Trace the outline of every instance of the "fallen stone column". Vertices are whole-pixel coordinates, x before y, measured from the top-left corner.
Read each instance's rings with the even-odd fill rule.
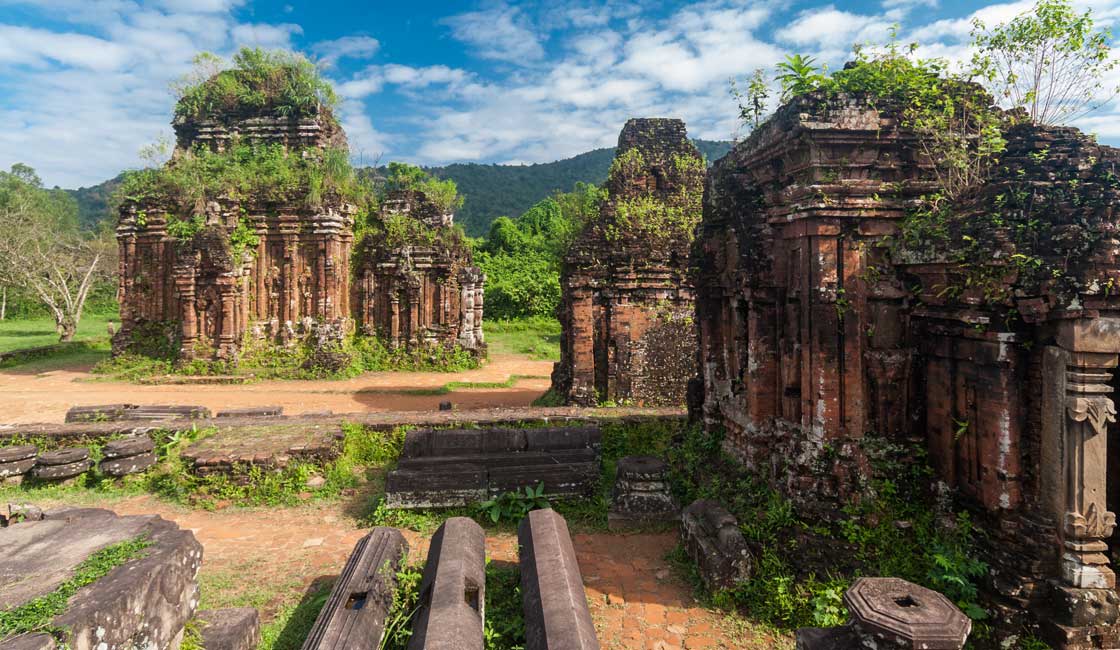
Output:
[[[393,528],[377,527],[358,542],[303,646],[303,650],[355,650],[379,647],[384,633],[385,622],[391,608],[396,587],[396,575],[402,560],[408,553],[408,544],[399,531]],[[223,648],[211,648],[207,645],[206,650],[227,650]]]
[[[140,434],[111,441],[102,448],[103,459],[99,464],[100,471],[108,476],[119,477],[142,472],[156,464],[157,459],[154,453],[154,442],[148,435]]]
[[[455,517],[445,521],[433,537],[421,583],[420,606],[408,646],[408,650],[482,650],[485,597],[485,536],[481,527],[470,518]]]
[[[971,630],[971,620],[944,595],[898,578],[858,578],[844,595],[844,603],[850,614],[850,622],[845,626],[833,628],[801,628],[796,631],[796,646],[798,650],[962,650]]]
[[[126,411],[137,408],[134,404],[108,404],[106,405],[82,406],[76,406],[69,409],[65,417],[65,422],[69,423],[78,422],[94,422],[117,421],[124,419]]]
[[[217,413],[215,417],[220,418],[257,417],[277,417],[283,415],[283,408],[279,406],[262,406],[260,407],[252,407],[228,409]]]
[[[732,588],[737,583],[748,579],[752,572],[752,558],[737,521],[723,506],[714,501],[701,499],[694,502],[683,511],[681,519],[682,542],[691,558],[697,563],[702,578],[710,589],[721,589]]]
[[[526,650],[597,650],[599,645],[587,601],[579,566],[566,522],[562,516],[550,509],[531,511],[521,522],[518,533],[520,552],[521,583],[526,630]]]

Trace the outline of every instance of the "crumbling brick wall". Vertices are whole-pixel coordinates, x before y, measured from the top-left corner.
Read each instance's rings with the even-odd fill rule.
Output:
[[[1112,393],[1120,350],[1120,242],[1115,206],[1120,204],[1120,151],[1102,146],[1073,129],[1018,125],[1006,131],[1007,147],[987,182],[931,218],[943,219],[932,239],[910,229],[917,198],[937,190],[932,169],[891,107],[842,94],[796,98],[713,167],[706,184],[702,223],[694,246],[700,375],[690,405],[708,426],[726,429],[725,449],[806,509],[826,514],[863,493],[872,477],[869,438],[925,445],[940,483],[972,510],[982,530],[994,607],[1004,622],[1032,611],[1051,644],[1065,649],[1116,646],[1116,584],[1105,553],[1115,526],[1108,492],[1120,495],[1120,461],[1108,460],[1107,439],[1116,429]]]
[[[382,203],[380,217],[384,222],[388,217],[398,216],[416,220],[414,241],[399,242],[380,233],[367,237],[360,248],[356,264],[354,294],[355,313],[360,327],[369,334],[379,335],[392,346],[455,345],[480,353],[485,349],[482,330],[484,273],[474,264],[470,249],[460,233],[452,228],[452,216],[441,210],[419,190],[402,190],[391,192]]]
[[[608,194],[597,219],[586,225],[566,255],[561,274],[562,301],[557,312],[562,325],[561,358],[553,371],[553,390],[568,402],[585,405],[605,401],[653,404],[683,404],[688,380],[693,374],[694,338],[692,285],[688,277],[688,253],[694,225],[698,221],[704,169],[703,159],[688,138],[683,121],[670,119],[631,119],[623,127],[607,184]]]
[[[185,241],[171,236],[166,228],[171,219],[190,221],[191,215],[178,214],[181,208],[150,198],[123,203],[116,233],[121,251],[119,296],[122,325],[114,339],[114,352],[153,353],[152,346],[173,348],[159,351],[183,358],[236,358],[247,334],[285,344],[307,335],[321,325],[330,324],[332,331],[345,331],[350,318],[350,256],[354,207],[336,198],[324,197],[320,207],[311,208],[306,201],[279,202],[251,197],[240,199],[216,196],[206,198],[203,230]],[[345,137],[333,117],[325,109],[314,118],[280,118],[268,116],[227,116],[198,123],[187,120],[175,123],[178,141],[175,157],[199,144],[221,151],[235,135],[257,143],[279,143],[291,148],[345,145]],[[231,235],[245,219],[260,240],[255,251],[237,251],[231,243]]]

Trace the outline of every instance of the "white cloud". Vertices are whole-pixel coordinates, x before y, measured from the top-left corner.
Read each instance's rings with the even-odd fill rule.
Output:
[[[233,42],[236,46],[252,46],[270,49],[282,48],[291,49],[291,37],[295,34],[302,34],[302,29],[299,25],[291,24],[272,25],[268,24],[239,24],[232,27],[231,34]]]
[[[891,24],[880,16],[861,15],[837,9],[830,5],[825,7],[802,12],[793,22],[776,33],[776,37],[781,41],[799,46],[811,46],[823,49],[848,51],[853,44],[867,42],[881,42],[888,34]]]
[[[340,59],[347,58],[359,60],[370,59],[380,49],[380,42],[375,38],[368,36],[346,36],[341,38],[317,43],[312,49],[319,57],[320,62],[329,67],[335,65]]]
[[[526,63],[542,59],[545,52],[540,37],[519,8],[505,5],[500,5],[487,10],[466,13],[443,19],[441,22],[451,28],[453,37],[471,46],[474,56],[514,63]]]
[[[0,24],[0,64],[22,64],[41,67],[51,62],[99,71],[115,70],[125,64],[129,53],[127,48],[106,40],[78,33],[60,33],[39,29]]]

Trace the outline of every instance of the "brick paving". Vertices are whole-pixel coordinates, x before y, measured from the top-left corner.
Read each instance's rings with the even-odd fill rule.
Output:
[[[691,588],[673,573],[665,558],[676,542],[674,533],[628,534],[575,534],[573,539],[601,646],[606,650],[692,650],[724,648],[793,648],[789,637],[775,637],[700,606],[691,596]],[[355,527],[354,520],[340,513],[337,505],[310,504],[299,508],[247,509],[231,508],[214,512],[182,509],[145,496],[102,505],[123,514],[158,514],[192,530],[204,547],[203,584],[221,584],[237,590],[244,580],[247,588],[273,588],[287,592],[262,611],[267,620],[278,606],[300,596],[318,577],[335,576],[365,531]],[[490,532],[487,541],[487,552],[493,561],[517,562],[517,541],[514,532]],[[425,557],[428,537],[405,530],[413,560]]]

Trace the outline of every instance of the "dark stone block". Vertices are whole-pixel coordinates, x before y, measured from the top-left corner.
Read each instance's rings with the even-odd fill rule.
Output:
[[[485,597],[485,536],[481,527],[470,518],[456,517],[446,520],[433,537],[421,584],[420,606],[408,646],[409,650],[482,650]]]
[[[752,572],[753,563],[748,547],[735,518],[717,502],[703,499],[695,501],[683,511],[681,521],[682,541],[689,554],[699,567],[701,576],[711,589],[730,588],[739,582],[749,579]]]
[[[429,429],[417,429],[406,432],[404,441],[402,446],[401,459],[412,459],[419,458],[431,455],[431,438],[434,432]]]
[[[831,628],[801,628],[796,630],[796,650],[856,650],[862,647],[859,637],[847,626]]]
[[[157,457],[152,453],[143,453],[138,455],[104,460],[100,462],[99,468],[102,473],[109,476],[120,477],[143,472],[153,466],[157,463]]]
[[[0,465],[35,458],[38,452],[37,446],[33,445],[13,445],[15,446],[0,447]]]
[[[128,404],[107,404],[109,405],[75,406],[68,410],[65,418],[65,422],[85,422],[118,421],[123,419],[126,411],[136,408],[136,405]]]
[[[61,465],[37,465],[31,469],[31,475],[35,478],[41,480],[63,480],[76,477],[86,472],[92,467],[93,463],[91,460],[87,459],[72,463]]]
[[[37,464],[41,466],[66,465],[89,459],[90,454],[89,449],[84,447],[71,447],[41,454],[37,460]]]
[[[255,650],[260,640],[260,618],[257,609],[249,607],[200,611],[196,618],[202,625],[201,633],[203,650]]]
[[[139,434],[113,440],[105,444],[102,450],[102,456],[106,459],[112,459],[138,455],[154,451],[154,442],[150,436],[143,434]]]
[[[154,405],[143,405],[124,411],[122,419],[128,421],[157,421],[177,419],[207,419],[211,417],[211,412],[203,406]]]
[[[0,479],[23,475],[30,471],[36,464],[36,458],[32,457],[27,459],[4,463],[0,463]]]
[[[566,427],[532,428],[525,429],[528,451],[550,451],[566,449],[573,449],[598,446],[601,441],[601,433],[598,426],[583,426],[579,427]]]
[[[449,411],[453,410],[453,406],[452,402],[448,401],[441,401],[439,404],[439,411]]]
[[[378,527],[358,542],[303,646],[303,650],[362,650],[379,647],[396,588],[396,573],[408,552],[408,544],[399,531],[393,528]]]
[[[521,550],[520,559],[522,595],[526,629],[526,650],[597,650],[599,646],[583,586],[583,582],[567,525],[562,516],[550,509],[531,511],[519,524],[518,539]]]
[[[516,428],[495,428],[486,430],[483,439],[483,446],[482,451],[486,453],[500,453],[522,452],[527,450],[527,430]]]
[[[1054,605],[1058,622],[1071,627],[1087,627],[1113,624],[1117,622],[1120,598],[1114,589],[1086,589],[1061,586],[1054,589]]]
[[[389,473],[386,482],[386,498],[388,506],[398,508],[422,508],[451,507],[467,505],[485,500],[487,493],[486,469],[476,466],[462,466],[455,469],[448,468],[437,471],[398,469]]]
[[[483,430],[437,430],[432,432],[430,444],[430,456],[452,456],[468,454],[476,454],[482,451]]]
[[[549,464],[512,466],[491,469],[489,473],[489,486],[490,494],[495,496],[502,493],[543,484],[545,496],[564,496],[589,494],[598,475],[598,464],[588,463]]]
[[[623,530],[651,524],[672,522],[679,519],[679,505],[671,495],[668,481],[668,465],[657,457],[641,456],[632,456],[619,459],[617,467],[617,476],[612,495],[612,503],[608,518],[610,530]]]
[[[280,416],[284,413],[282,407],[278,406],[263,406],[259,407],[251,407],[230,409],[218,412],[216,416],[218,418],[259,417],[271,417]]]

